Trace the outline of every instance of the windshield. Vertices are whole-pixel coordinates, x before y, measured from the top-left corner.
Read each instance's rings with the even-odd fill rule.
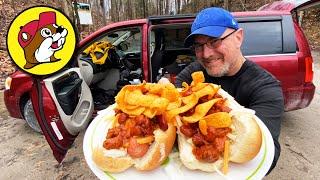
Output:
[[[113,44],[113,45],[115,45],[114,42],[120,39],[123,39],[123,37],[125,34],[129,34],[127,33],[131,31],[125,30],[122,31],[117,31],[112,33],[108,35],[104,38],[103,39]]]

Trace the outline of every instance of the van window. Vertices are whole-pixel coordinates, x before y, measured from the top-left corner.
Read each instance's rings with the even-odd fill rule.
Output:
[[[141,52],[141,46],[142,38],[141,33],[139,28],[131,28],[129,29],[117,31],[112,32],[106,35],[104,39],[112,43],[114,46],[119,47],[122,51],[124,53],[133,53]],[[126,47],[121,49],[120,48],[124,46]]]
[[[242,22],[238,25],[244,29],[244,41],[241,48],[244,55],[255,55],[274,54],[278,54],[283,52],[283,48],[282,31],[281,21],[269,21],[263,22],[259,21],[261,22]]]

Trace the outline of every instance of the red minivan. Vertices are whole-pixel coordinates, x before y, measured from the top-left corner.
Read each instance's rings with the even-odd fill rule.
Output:
[[[59,73],[42,79],[37,79],[18,71],[6,79],[6,88],[4,96],[6,106],[11,116],[17,118],[24,118],[33,129],[43,132],[50,146],[57,161],[61,162],[80,131],[86,128],[92,119],[94,111],[103,109],[114,102],[114,97],[125,84],[136,84],[144,80],[148,82],[155,82],[163,76],[173,81],[178,73],[191,62],[195,60],[195,56],[189,48],[184,47],[184,39],[189,34],[194,15],[179,15],[175,16],[156,16],[143,19],[119,22],[108,25],[94,33],[79,43],[74,59],[74,63]],[[319,0],[304,0],[295,3],[278,2],[262,7],[257,11],[233,13],[240,25],[244,29],[245,40],[241,49],[246,57],[260,65],[274,75],[281,83],[285,99],[285,107],[286,111],[304,108],[309,105],[314,95],[315,87],[312,82],[313,76],[313,61],[307,40],[297,22],[293,17],[297,17],[297,11],[302,8],[309,7],[313,5],[320,4]],[[91,56],[83,51],[94,43],[111,42],[115,48],[109,51],[109,55],[104,64],[94,64]],[[104,55],[99,52],[93,52],[98,59]]]

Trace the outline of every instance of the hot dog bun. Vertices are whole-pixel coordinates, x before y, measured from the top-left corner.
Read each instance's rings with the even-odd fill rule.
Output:
[[[230,141],[230,148],[229,161],[236,163],[244,163],[249,161],[253,159],[259,152],[262,142],[262,135],[259,126],[254,118],[253,110],[246,109],[237,103],[228,93],[221,89],[217,92],[223,97],[229,99],[224,103],[233,110],[229,113],[232,117],[232,124],[231,126],[232,132],[227,135],[227,136]],[[223,163],[223,157],[221,156],[216,162],[210,163],[200,161],[194,156],[192,151],[194,146],[191,138],[187,138],[184,134],[180,132],[180,127],[182,126],[182,122],[181,117],[177,117],[178,133],[178,139],[179,151],[180,159],[184,165],[188,168],[193,170],[197,169],[208,172],[213,172],[222,167]]]
[[[262,134],[260,129],[259,126],[251,113],[244,112],[238,111],[240,112],[233,112],[233,123],[234,129],[231,135],[235,137],[231,146],[230,153],[230,161],[233,162],[240,163],[244,163],[249,161],[253,159],[259,152],[262,142]]]
[[[233,110],[229,113],[232,115],[234,129],[230,137],[234,136],[237,140],[233,140],[233,145],[231,146],[230,159],[231,162],[242,163],[249,161],[255,157],[258,153],[260,149],[262,142],[262,134],[260,128],[255,119],[254,110],[249,109],[245,108],[235,101],[234,98],[225,91],[223,89],[219,89],[218,94],[219,94],[228,100],[224,103]]]
[[[99,143],[96,147],[93,148],[93,152],[92,157],[95,163],[101,170],[113,173],[118,173],[124,171],[132,166],[141,171],[152,170],[160,166],[161,164],[167,157],[171,151],[176,137],[176,127],[169,123],[168,128],[165,132],[159,129],[154,130],[154,134],[155,140],[150,146],[146,154],[141,158],[133,158],[128,155],[126,149],[122,148],[123,149],[116,149],[106,150],[102,145],[103,141]],[[98,136],[101,136],[94,139],[98,140],[103,140],[108,132],[108,129],[112,128],[112,123],[108,123],[105,127],[104,133],[101,132]]]

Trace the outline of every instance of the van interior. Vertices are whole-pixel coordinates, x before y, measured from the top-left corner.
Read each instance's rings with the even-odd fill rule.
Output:
[[[77,58],[78,64],[82,77],[91,90],[96,110],[103,109],[114,103],[114,98],[123,86],[130,84],[140,84],[145,78],[143,74],[142,59],[142,41],[141,28],[137,27],[133,27],[109,32],[99,37],[94,40],[81,50]],[[167,77],[173,84],[177,74],[191,62],[195,60],[195,57],[189,48],[184,47],[184,40],[190,32],[190,24],[174,25],[157,25],[151,26],[148,39],[149,76],[150,82],[156,82],[162,77]],[[110,45],[108,48],[106,43]]]

